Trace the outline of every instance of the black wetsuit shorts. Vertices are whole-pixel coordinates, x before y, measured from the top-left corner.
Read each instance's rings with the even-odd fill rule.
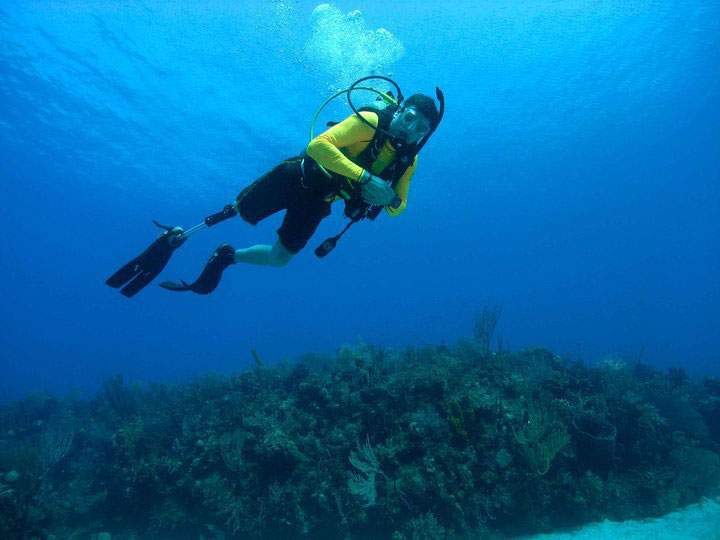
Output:
[[[245,188],[237,197],[237,208],[240,215],[244,220],[253,225],[267,217],[281,210],[286,210],[281,226],[277,231],[282,245],[291,252],[296,253],[302,250],[314,233],[321,221],[331,213],[330,203],[326,201],[316,192],[305,188],[302,183],[301,158],[296,157],[284,161]]]

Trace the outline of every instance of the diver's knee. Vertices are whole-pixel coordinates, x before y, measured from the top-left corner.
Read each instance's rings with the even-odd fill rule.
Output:
[[[289,250],[283,246],[279,239],[272,248],[271,255],[271,262],[272,266],[279,267],[283,267],[287,265],[295,254],[295,253]]]
[[[283,267],[287,265],[290,259],[276,259],[274,258],[270,264],[274,267]]]
[[[292,258],[292,254],[288,256],[288,255],[273,254],[271,258],[271,265],[275,267],[284,267],[289,263]]]

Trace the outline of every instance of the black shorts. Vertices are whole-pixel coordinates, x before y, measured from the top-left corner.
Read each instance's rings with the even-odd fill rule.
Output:
[[[331,213],[330,203],[323,200],[320,195],[303,187],[302,182],[301,158],[292,158],[282,162],[243,190],[237,197],[237,209],[243,219],[253,225],[265,218],[281,210],[287,210],[281,225],[277,231],[282,245],[291,252],[296,253],[302,250],[314,233],[321,221]]]

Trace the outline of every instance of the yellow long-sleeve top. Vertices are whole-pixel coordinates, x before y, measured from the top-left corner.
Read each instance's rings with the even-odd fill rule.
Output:
[[[343,176],[354,182],[359,181],[365,170],[351,160],[363,152],[374,137],[376,131],[356,116],[352,115],[316,137],[310,142],[306,150],[307,154],[326,169]],[[395,193],[401,198],[402,202],[396,209],[386,206],[387,213],[393,216],[399,215],[406,208],[410,182],[417,166],[417,155],[412,164],[398,181],[394,188]],[[396,151],[387,141],[369,172],[376,175],[381,175],[382,171],[393,161]],[[373,127],[378,125],[378,114],[368,111],[359,112]]]

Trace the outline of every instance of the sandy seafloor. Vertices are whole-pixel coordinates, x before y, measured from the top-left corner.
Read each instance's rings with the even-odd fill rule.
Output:
[[[569,531],[523,537],[523,540],[561,540],[572,539],[605,540],[616,539],[647,540],[720,540],[720,497],[713,499],[705,499],[698,503],[676,511],[660,518],[632,521],[617,522],[605,521]]]

